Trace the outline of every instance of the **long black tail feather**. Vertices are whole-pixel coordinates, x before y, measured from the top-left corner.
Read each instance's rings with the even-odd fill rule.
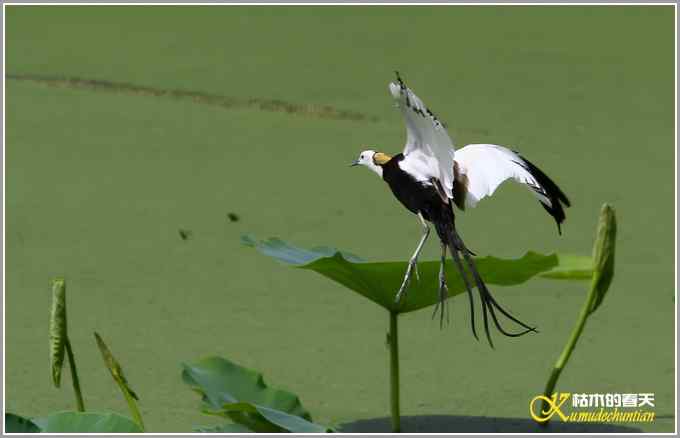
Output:
[[[471,285],[468,280],[467,273],[462,264],[460,254],[462,254],[468,268],[471,273],[478,291],[482,305],[482,313],[485,333],[490,346],[494,349],[494,346],[489,327],[490,318],[497,330],[504,335],[510,337],[518,337],[530,332],[537,332],[536,328],[528,325],[516,318],[500,305],[493,297],[486,286],[478,272],[470,251],[466,247],[453,226],[449,231],[448,245],[451,252],[452,258],[464,281],[468,294],[470,303],[471,319],[473,335],[478,339],[474,318],[474,305],[472,295]],[[496,310],[515,323],[523,327],[525,330],[515,333],[507,331],[501,324],[496,313]]]
[[[509,313],[494,299],[477,271],[473,260],[465,251],[463,254],[466,261],[472,272],[480,292],[490,311],[490,313],[498,330],[507,337],[515,337],[520,336],[532,331],[536,332],[536,329],[527,325]],[[525,328],[525,330],[517,333],[511,333],[505,330],[499,322],[495,313],[495,309],[517,324]]]
[[[476,330],[474,307],[474,300],[471,286],[466,272],[463,266],[458,252],[453,246],[454,245],[449,245],[450,252],[456,266],[463,280],[466,287],[469,301],[470,311],[471,324],[473,336],[478,340],[479,340]]]

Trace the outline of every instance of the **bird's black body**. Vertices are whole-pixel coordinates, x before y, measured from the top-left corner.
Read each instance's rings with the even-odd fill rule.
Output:
[[[435,185],[438,181],[424,182],[419,181],[399,167],[399,162],[405,158],[401,153],[396,155],[381,166],[383,170],[382,178],[389,186],[396,198],[410,211],[415,214],[421,214],[423,218],[433,224],[442,244],[449,249],[454,262],[467,288],[470,305],[473,336],[477,337],[474,319],[474,305],[471,287],[471,283],[468,278],[468,274],[464,268],[460,257],[462,254],[478,290],[482,304],[484,326],[488,341],[493,346],[488,326],[488,315],[490,315],[499,331],[507,336],[519,336],[535,329],[526,325],[511,315],[497,303],[488,290],[481,278],[471,257],[472,253],[465,245],[455,229],[455,219],[451,200],[442,196],[440,192]],[[501,326],[495,313],[496,310],[526,329],[519,333],[509,333]],[[442,302],[442,316],[444,311]]]
[[[404,159],[404,155],[400,153],[396,155],[389,161],[383,165],[383,178],[397,199],[410,211],[415,214],[419,213],[428,221],[434,224],[440,239],[445,245],[449,245],[450,235],[455,220],[451,206],[450,201],[445,202],[435,186],[436,182],[419,182],[400,168],[398,163]]]

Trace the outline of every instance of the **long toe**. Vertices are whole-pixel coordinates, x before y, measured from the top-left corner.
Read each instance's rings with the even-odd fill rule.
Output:
[[[417,269],[416,259],[412,259],[409,263],[403,280],[399,290],[395,298],[395,303],[399,304],[405,294],[415,269],[416,276],[418,276]]]
[[[405,278],[398,292],[395,297],[395,304],[400,304],[400,303],[406,294],[406,290],[408,286],[409,280],[408,278]]]

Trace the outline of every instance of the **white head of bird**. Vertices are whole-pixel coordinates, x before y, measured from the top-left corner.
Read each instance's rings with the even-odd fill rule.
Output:
[[[374,151],[370,149],[368,150],[362,151],[359,155],[358,159],[353,162],[350,166],[362,165],[367,167],[382,177],[383,170],[382,165],[386,163],[391,157],[383,153]]]

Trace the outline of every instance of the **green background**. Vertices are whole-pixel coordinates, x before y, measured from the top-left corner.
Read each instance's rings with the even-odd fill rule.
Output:
[[[475,209],[457,216],[462,237],[476,254],[516,258],[528,250],[589,254],[600,204],[610,202],[618,209],[619,231],[616,276],[604,306],[591,319],[557,389],[569,392],[656,393],[656,423],[630,426],[650,431],[674,430],[674,16],[672,7],[77,7],[8,6],[6,10],[6,73],[98,79],[158,88],[194,90],[242,99],[273,99],[296,104],[327,105],[376,117],[377,121],[328,120],[307,114],[265,111],[251,106],[229,108],[131,93],[53,86],[10,78],[6,83],[6,406],[9,411],[33,417],[74,407],[68,374],[60,391],[51,387],[47,335],[50,277],[63,274],[68,280],[69,330],[79,367],[87,408],[127,413],[124,400],[105,369],[91,333],[100,332],[122,365],[141,407],[149,432],[190,431],[191,425],[216,423],[198,412],[198,399],[180,380],[180,362],[218,354],[264,373],[269,382],[297,393],[317,421],[339,424],[389,415],[385,311],[317,275],[283,266],[240,244],[240,235],[277,236],[299,246],[333,245],[372,260],[399,260],[409,256],[421,232],[416,220],[395,201],[387,187],[368,170],[346,167],[359,151],[371,147],[391,153],[401,150],[406,133],[386,89],[397,68],[416,93],[447,123],[456,144],[493,142],[518,149],[557,181],[573,202],[560,238],[551,219],[523,187],[509,184]],[[494,287],[498,300],[523,320],[537,325],[541,333],[516,339],[496,337],[496,351],[471,337],[465,300],[452,300],[453,324],[441,330],[428,309],[403,316],[401,326],[402,414],[446,416],[432,431],[458,431],[467,416],[506,418],[490,425],[505,431],[528,419],[528,401],[540,392],[586,295],[587,284],[538,280],[517,288]],[[430,241],[423,257],[436,259],[439,246]],[[179,239],[179,228],[193,231],[190,240]],[[227,213],[236,212],[242,220],[230,223]]]

